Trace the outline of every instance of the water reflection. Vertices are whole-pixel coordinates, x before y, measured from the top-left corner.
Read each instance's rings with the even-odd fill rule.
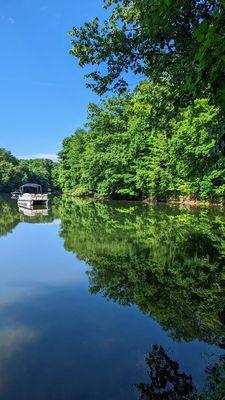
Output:
[[[87,200],[72,200],[58,197],[53,199],[49,214],[26,215],[17,209],[16,203],[5,198],[0,199],[0,237],[15,231],[0,249],[1,257],[0,289],[5,286],[7,294],[0,305],[0,399],[13,400],[17,398],[18,387],[24,392],[23,400],[29,399],[34,388],[35,394],[31,398],[80,399],[142,399],[181,399],[206,400],[223,399],[225,391],[225,316],[225,211],[221,208],[212,209],[206,208],[188,210],[176,207],[156,206],[122,202],[104,203]],[[143,358],[152,345],[152,350],[146,355],[146,365]]]
[[[19,207],[19,212],[26,216],[32,217],[33,216],[39,215],[48,216],[49,214],[49,212],[47,208],[42,209],[38,208],[33,208],[33,209],[21,207]]]
[[[181,399],[198,400],[198,396],[197,391],[194,387],[191,376],[185,373],[180,371],[179,363],[171,359],[167,354],[165,350],[162,346],[154,345],[151,352],[147,355],[145,360],[147,366],[150,383],[140,383],[135,385],[140,395],[139,400],[161,400],[166,399],[177,400]]]
[[[54,221],[56,215],[51,212],[48,208],[42,208],[38,207],[31,209],[26,208],[17,206],[17,202],[13,199],[11,199],[7,196],[0,196],[0,237],[5,236],[13,231],[20,222],[35,223],[48,223]]]
[[[162,346],[154,345],[151,352],[147,354],[145,361],[147,367],[147,371],[150,383],[140,383],[135,385],[139,393],[139,400],[163,400],[167,399],[176,400],[223,400],[225,397],[225,357],[221,356],[217,363],[213,364],[206,369],[206,376],[207,376],[204,387],[200,392],[195,387],[191,376],[185,373],[180,371],[179,363],[170,358]]]
[[[17,225],[20,221],[20,219],[18,211],[16,205],[14,201],[9,199],[8,197],[0,196],[0,237],[4,236],[13,231],[13,230]]]
[[[141,311],[154,317],[174,339],[189,341],[197,339],[225,348],[225,216],[223,209],[197,209],[192,212],[175,207],[159,206],[152,207],[143,205],[113,203],[112,205],[94,202],[88,205],[65,201],[59,204],[58,210],[61,220],[60,234],[64,241],[66,250],[72,251],[80,259],[93,266],[88,273],[91,293],[100,293],[107,298],[125,305],[136,304]]]

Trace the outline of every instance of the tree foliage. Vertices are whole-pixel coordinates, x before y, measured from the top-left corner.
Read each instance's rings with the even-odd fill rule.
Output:
[[[46,159],[23,160],[19,160],[15,157],[8,151],[0,147],[0,193],[5,193],[13,191],[21,185],[28,182],[34,182],[42,185],[44,190],[58,188],[58,177],[56,177],[56,163],[50,160]]]
[[[74,27],[70,33],[72,37],[72,45],[71,54],[78,58],[80,66],[92,65],[95,69],[87,76],[92,79],[87,85],[93,88],[97,93],[102,94],[111,88],[122,91],[128,86],[123,74],[131,71],[135,74],[142,75],[159,80],[166,74],[181,90],[185,94],[190,98],[207,91],[211,92],[216,100],[225,105],[225,46],[224,42],[225,24],[225,5],[224,0],[127,0],[105,0],[104,5],[110,16],[102,23],[98,18],[86,23],[80,28]]]
[[[48,190],[53,188],[53,175],[54,163],[52,160],[46,159],[32,159],[30,160],[20,160],[19,162],[23,172],[22,179],[23,182],[31,181],[36,183],[42,185],[43,190],[47,191]]]
[[[21,168],[17,159],[8,151],[2,148],[0,148],[0,192],[8,192],[14,189],[20,184],[20,180],[22,172]]]
[[[77,58],[81,67],[91,66],[92,70],[87,85],[101,95],[112,89],[120,93],[121,97],[113,97],[89,107],[89,122],[86,133],[74,135],[64,141],[60,159],[59,184],[64,190],[79,194],[131,198],[149,197],[164,200],[170,198],[185,197],[223,200],[225,189],[224,173],[225,135],[224,115],[225,107],[225,0],[104,0],[107,18],[101,21],[97,18],[71,30],[72,45],[71,54]],[[133,73],[143,80],[132,93],[127,92],[128,83]]]
[[[179,94],[175,86],[165,78],[161,83],[146,81],[142,83],[131,93],[127,93],[122,96],[110,98],[89,106],[87,130],[80,130],[63,142],[63,148],[59,155],[59,183],[64,191],[80,194],[102,196],[133,198],[143,198],[149,197],[164,200],[170,198],[193,196],[204,199],[211,198],[223,199],[225,193],[224,168],[224,156],[221,150],[215,151],[217,136],[216,129],[220,123],[221,117],[219,108],[211,104],[208,98],[197,99],[191,104],[181,108],[176,105]]]

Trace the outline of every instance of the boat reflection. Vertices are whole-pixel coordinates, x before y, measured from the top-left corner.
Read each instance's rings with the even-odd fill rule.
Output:
[[[48,208],[44,208],[42,209],[38,208],[34,209],[29,208],[19,207],[19,212],[26,216],[30,216],[30,217],[38,215],[48,216],[49,215],[49,211]]]

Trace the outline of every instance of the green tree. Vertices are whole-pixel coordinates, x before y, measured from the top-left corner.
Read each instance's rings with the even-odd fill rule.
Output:
[[[74,27],[70,33],[72,37],[72,45],[71,54],[78,58],[80,66],[91,65],[97,67],[87,76],[92,79],[88,86],[92,87],[97,93],[102,94],[111,88],[123,90],[128,86],[123,74],[130,71],[138,75],[143,74],[148,77],[158,80],[167,74],[183,92],[193,97],[205,91],[209,90],[217,100],[224,105],[225,99],[225,61],[224,57],[225,51],[224,37],[225,29],[225,5],[224,0],[205,0],[201,1],[195,0],[189,1],[173,0],[104,0],[105,9],[112,9],[109,16],[102,24],[97,17],[92,22],[87,22],[80,28]]]
[[[21,170],[17,159],[8,151],[2,148],[0,148],[0,193],[3,192],[10,192],[10,191],[15,189],[20,183],[20,178]]]
[[[63,190],[77,195],[82,194],[101,197],[124,198],[145,198],[149,197],[160,200],[191,196],[207,199],[223,200],[225,192],[224,169],[224,154],[219,150],[215,152],[217,137],[216,127],[221,123],[220,111],[218,107],[213,106],[208,98],[197,99],[190,105],[181,108],[176,105],[179,94],[175,86],[167,79],[163,79],[159,84],[151,81],[144,81],[131,93],[127,93],[119,97],[113,97],[89,106],[87,131],[81,130],[63,141],[63,148],[59,155],[59,181]]]
[[[181,196],[192,195],[200,196],[204,199],[217,195],[221,195],[225,194],[225,186],[223,181],[224,171],[223,158],[225,157],[221,154],[215,154],[214,150],[216,143],[217,137],[213,128],[218,125],[220,117],[219,109],[211,105],[208,99],[196,99],[193,104],[183,109],[172,123],[172,135],[169,146],[171,175],[175,178],[170,184]]]
[[[82,165],[84,155],[87,141],[86,136],[86,131],[82,129],[79,129],[70,137],[64,139],[62,144],[63,148],[59,153],[58,180],[61,188],[65,191],[69,191],[74,192],[76,189],[80,195],[85,189],[81,187]]]
[[[55,185],[59,187],[58,177],[53,177],[53,170],[56,163],[48,159],[21,160],[19,160],[15,157],[8,151],[0,147],[0,193],[7,193],[13,191],[21,185],[30,181],[38,183],[42,185],[44,190],[54,189]]]
[[[20,164],[23,169],[24,169],[25,173],[24,177],[23,178],[23,182],[28,180],[39,184],[44,188],[42,189],[47,190],[52,188],[52,174],[53,166],[54,164],[52,160],[46,159],[33,159],[29,160],[20,160]]]
[[[7,149],[1,148],[0,149],[0,162],[8,162],[14,165],[17,165],[18,164],[18,160],[10,153],[12,152],[5,150]]]

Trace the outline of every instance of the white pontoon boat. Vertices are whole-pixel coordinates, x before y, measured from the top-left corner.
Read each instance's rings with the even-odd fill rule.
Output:
[[[39,206],[40,205],[44,205],[47,209],[48,205],[48,194],[43,194],[41,185],[32,183],[28,183],[20,187],[20,194],[18,198],[18,206],[30,209],[33,209],[35,205]]]
[[[20,194],[20,191],[18,190],[13,191],[15,192],[11,192],[11,198],[14,199],[18,199]]]

